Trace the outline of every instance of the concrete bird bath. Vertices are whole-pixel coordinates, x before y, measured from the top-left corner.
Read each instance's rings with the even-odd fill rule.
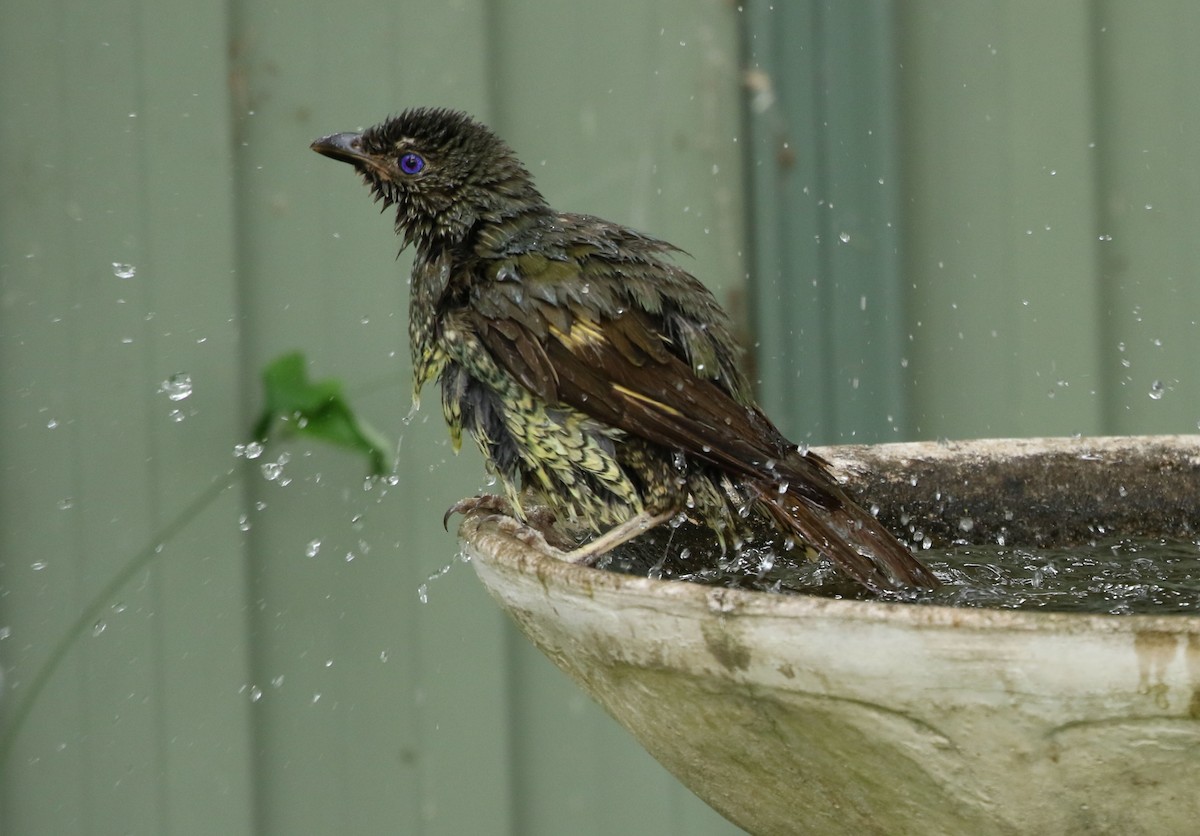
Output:
[[[1200,827],[1200,616],[1116,616],[924,606],[742,591],[636,577],[564,564],[505,517],[471,516],[460,533],[481,581],[532,642],[594,697],[685,785],[730,820],[753,833],[1007,834],[1012,833],[1195,833]],[[934,540],[1040,545],[1072,543],[1103,533],[1189,537],[1200,531],[1200,436],[986,441],[823,449],[860,500],[880,505],[880,517],[899,533],[914,524]]]

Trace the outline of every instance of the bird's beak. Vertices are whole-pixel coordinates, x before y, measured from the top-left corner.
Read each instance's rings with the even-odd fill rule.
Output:
[[[361,133],[345,132],[321,137],[312,142],[310,146],[312,150],[330,158],[357,165],[369,164],[372,158],[361,149]]]

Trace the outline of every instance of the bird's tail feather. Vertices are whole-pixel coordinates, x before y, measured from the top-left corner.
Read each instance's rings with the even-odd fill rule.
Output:
[[[937,578],[924,566],[874,517],[844,495],[837,497],[842,500],[833,508],[815,506],[811,500],[788,489],[781,491],[778,484],[757,480],[748,480],[757,498],[783,531],[793,533],[796,539],[828,557],[855,580],[874,591],[914,588],[932,589],[939,585]]]

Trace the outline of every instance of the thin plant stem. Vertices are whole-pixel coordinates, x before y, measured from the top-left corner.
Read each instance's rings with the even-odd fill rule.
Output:
[[[149,542],[130,559],[91,600],[67,629],[54,647],[48,659],[36,673],[8,716],[0,743],[0,765],[4,764],[13,750],[16,739],[39,696],[60,666],[75,643],[102,614],[105,607],[137,573],[145,568],[160,552],[163,546],[180,533],[225,491],[233,484],[239,471],[236,467],[215,481],[150,538]]]

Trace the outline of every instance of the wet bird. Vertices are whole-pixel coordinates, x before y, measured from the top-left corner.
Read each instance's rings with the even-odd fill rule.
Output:
[[[827,556],[859,583],[872,590],[937,586],[937,580],[884,527],[843,492],[821,457],[788,441],[755,404],[726,315],[703,284],[672,261],[675,246],[599,217],[560,212],[550,207],[513,151],[493,131],[459,111],[415,107],[360,133],[338,133],[315,140],[311,149],[354,166],[383,208],[395,207],[395,229],[405,247],[413,246],[409,329],[416,401],[425,383],[440,380],[443,410],[456,450],[464,429],[470,432],[505,491],[508,510],[526,520],[521,494],[527,490],[560,520],[600,535],[571,552],[570,558],[586,563],[655,525],[683,516],[713,529],[723,545],[740,543],[751,516],[762,516],[793,543]]]

